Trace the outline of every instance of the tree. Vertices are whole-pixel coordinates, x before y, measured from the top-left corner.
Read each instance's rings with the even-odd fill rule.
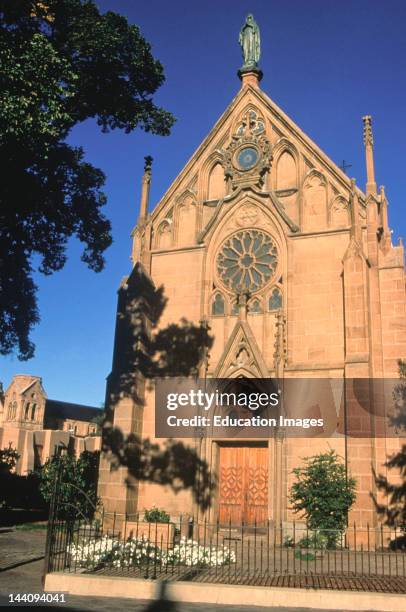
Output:
[[[78,459],[70,455],[55,456],[48,459],[42,467],[37,471],[40,481],[39,490],[45,501],[49,503],[52,499],[57,479],[59,484],[58,497],[58,515],[68,518],[83,518],[88,519],[93,516],[97,503],[97,478],[99,458],[99,452],[83,451]]]
[[[345,465],[341,463],[338,456],[333,449],[328,452],[305,458],[303,467],[298,467],[293,470],[297,480],[291,487],[290,498],[294,512],[301,513],[306,519],[308,527],[312,530],[326,530],[327,545],[330,547],[334,545],[340,533],[346,528],[348,512],[357,497],[355,491],[356,483],[355,479],[347,476]]]
[[[83,149],[70,147],[65,141],[73,126],[92,117],[104,132],[118,128],[128,133],[138,127],[153,134],[168,135],[174,120],[172,115],[154,104],[152,96],[164,81],[163,66],[152,57],[150,45],[142,36],[137,26],[129,24],[125,18],[113,12],[101,14],[92,0],[0,0],[0,160],[2,171],[0,186],[0,290],[2,297],[0,309],[0,353],[5,355],[17,350],[20,359],[31,359],[35,348],[30,339],[30,331],[39,320],[33,271],[49,274],[61,269],[66,261],[66,246],[70,236],[76,236],[84,245],[82,260],[94,271],[101,271],[104,265],[103,253],[112,242],[110,223],[100,211],[107,200],[102,191],[105,178],[103,172],[85,161]]]
[[[384,466],[391,470],[396,469],[401,481],[397,484],[391,483],[387,476],[374,473],[375,481],[378,490],[382,491],[384,495],[387,499],[387,503],[378,503],[376,496],[372,494],[377,512],[383,518],[386,525],[399,528],[405,533],[406,531],[406,444],[403,444],[399,452],[395,453],[385,462]],[[400,382],[394,389],[393,397],[396,409],[394,416],[391,417],[392,424],[400,430],[406,431],[406,361],[398,360]]]

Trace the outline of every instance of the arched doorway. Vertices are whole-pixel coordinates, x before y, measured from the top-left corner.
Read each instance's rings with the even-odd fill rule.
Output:
[[[248,526],[265,524],[269,516],[269,440],[252,440],[236,439],[234,440],[224,440],[216,442],[217,446],[218,500],[218,519],[221,526],[244,524]],[[236,392],[263,392],[260,379],[241,377],[227,381],[222,391],[229,393]],[[230,417],[248,417],[253,415],[248,408],[234,407],[230,411]]]

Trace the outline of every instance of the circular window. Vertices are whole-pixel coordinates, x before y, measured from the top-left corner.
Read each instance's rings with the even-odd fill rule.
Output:
[[[246,170],[250,169],[255,166],[258,160],[258,152],[256,148],[249,146],[251,147],[245,147],[238,152],[236,157],[238,165],[242,170]]]
[[[218,274],[225,286],[234,291],[245,291],[252,293],[262,288],[273,277],[278,261],[277,249],[271,237],[260,230],[245,230],[235,234],[225,242],[218,253],[216,262]]]

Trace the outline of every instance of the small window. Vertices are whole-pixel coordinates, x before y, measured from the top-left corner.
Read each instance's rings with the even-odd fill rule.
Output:
[[[262,312],[262,310],[260,302],[258,299],[255,299],[250,302],[248,310],[249,310],[249,313],[253,314],[257,314]]]
[[[272,292],[272,293],[269,299],[269,305],[268,303],[269,308],[268,308],[270,312],[278,310],[282,307],[282,295],[279,289],[275,288]]]
[[[223,297],[221,294],[217,293],[214,298],[213,302],[212,303],[212,315],[218,316],[220,315],[224,315],[225,313],[225,305]]]
[[[239,307],[237,301],[234,301],[231,308],[231,315],[238,315],[239,313]]]
[[[25,406],[24,418],[25,420],[29,420],[29,414],[30,404],[28,401]]]
[[[36,412],[36,404],[34,403],[32,404],[31,413],[31,420],[33,421],[35,420]]]

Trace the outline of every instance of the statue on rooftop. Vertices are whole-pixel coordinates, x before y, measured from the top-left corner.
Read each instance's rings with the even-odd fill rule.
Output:
[[[239,43],[242,49],[244,63],[241,69],[256,68],[260,58],[260,34],[258,26],[254,19],[253,15],[249,14],[247,17],[245,22],[240,31],[239,38]]]

